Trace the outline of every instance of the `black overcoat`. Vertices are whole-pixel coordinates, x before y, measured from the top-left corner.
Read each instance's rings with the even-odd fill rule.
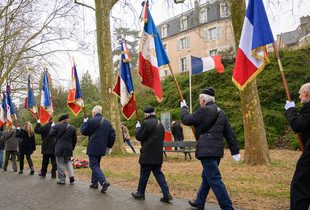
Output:
[[[33,133],[30,137],[28,134],[26,130],[22,129],[17,129],[16,132],[16,137],[19,138],[20,138],[19,147],[19,153],[22,154],[32,154],[36,149],[35,141],[35,137]]]
[[[161,165],[163,162],[163,145],[165,132],[164,127],[160,121],[153,115],[151,115],[145,119],[140,128],[136,128],[135,135],[136,139],[141,142],[140,156],[139,161],[140,164]]]
[[[55,148],[54,137],[53,137],[49,135],[49,130],[50,132],[52,122],[50,122],[41,127],[41,123],[37,123],[35,127],[35,133],[40,134],[41,134],[42,142],[41,149],[41,153],[44,155],[54,155],[55,153]]]
[[[55,156],[58,157],[70,157],[73,155],[73,151],[75,147],[77,140],[76,128],[72,125],[68,125],[68,123],[67,122],[63,122],[51,127],[49,135],[54,137],[55,145]]]
[[[174,123],[171,127],[171,132],[173,135],[175,139],[180,139],[181,137],[184,141],[183,130],[183,129],[179,123]]]
[[[225,137],[230,149],[232,155],[239,154],[239,147],[237,143],[235,134],[232,128],[224,111],[220,109],[219,115],[217,120],[212,128],[208,132],[207,130],[213,122],[216,117],[217,111],[217,105],[213,102],[209,102],[204,106],[199,107],[194,113],[190,114],[188,112],[187,107],[182,107],[180,114],[182,123],[189,126],[193,125],[195,129],[196,138],[200,139],[199,140],[196,148],[196,152],[195,154],[197,159],[204,157],[223,157],[224,153],[224,146],[223,137]]]

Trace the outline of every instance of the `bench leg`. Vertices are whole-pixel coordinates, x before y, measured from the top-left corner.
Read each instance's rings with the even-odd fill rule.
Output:
[[[190,151],[189,153],[190,161],[192,159],[191,156]]]
[[[187,152],[184,152],[185,156],[185,160],[186,160],[187,154]]]
[[[166,152],[163,152],[165,157],[166,159],[167,157]]]

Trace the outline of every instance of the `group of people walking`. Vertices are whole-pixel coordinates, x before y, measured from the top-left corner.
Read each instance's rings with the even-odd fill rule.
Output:
[[[189,205],[197,209],[204,209],[205,203],[210,190],[212,189],[222,209],[233,209],[232,203],[222,180],[219,168],[220,161],[224,154],[224,146],[223,137],[227,142],[232,156],[235,161],[240,161],[239,147],[237,143],[235,134],[224,111],[215,104],[215,90],[210,87],[201,90],[199,97],[200,107],[192,114],[188,113],[187,105],[185,99],[181,103],[180,117],[183,124],[189,126],[194,126],[198,142],[195,153],[196,158],[200,160],[202,167],[202,181],[195,200],[190,200]],[[157,118],[153,107],[148,107],[143,110],[145,119],[142,124],[137,121],[135,133],[136,139],[141,142],[140,156],[139,160],[140,166],[140,176],[137,191],[131,193],[135,199],[145,199],[145,192],[150,173],[153,173],[161,189],[163,196],[159,201],[166,202],[173,200],[164,174],[161,169],[163,161],[163,146],[165,131],[164,126]],[[59,119],[59,124],[56,125],[51,121],[42,127],[38,121],[34,131],[42,136],[42,150],[43,158],[40,176],[45,178],[50,158],[52,163],[52,178],[56,178],[56,164],[58,172],[58,179],[57,184],[65,184],[65,168],[70,178],[70,183],[74,182],[74,175],[71,160],[72,152],[75,148],[77,136],[75,127],[68,123],[68,115],[62,115]],[[287,118],[294,131],[300,132],[305,151],[298,161],[291,185],[291,209],[308,209],[310,202],[310,183],[309,179],[310,173],[310,138],[310,117],[309,113],[310,95],[310,82],[301,87],[299,94],[303,107],[298,115],[293,102],[288,101],[285,106]],[[101,184],[101,192],[105,192],[110,185],[100,167],[101,158],[107,153],[111,153],[115,140],[115,131],[108,119],[102,118],[102,106],[95,106],[92,110],[92,119],[85,118],[81,128],[81,134],[89,137],[86,153],[89,157],[89,165],[92,171],[90,188],[98,189]],[[24,155],[26,156],[30,169],[30,174],[34,173],[31,155],[35,149],[35,139],[31,123],[27,122],[24,129],[12,127],[11,131],[4,131],[1,136],[6,154],[3,169],[7,170],[8,159],[11,155],[13,171],[17,171],[16,159],[18,142],[20,157],[20,174],[23,170]],[[124,142],[130,145],[128,129],[122,124]],[[173,129],[178,129],[178,140],[183,141],[182,129],[176,124]]]

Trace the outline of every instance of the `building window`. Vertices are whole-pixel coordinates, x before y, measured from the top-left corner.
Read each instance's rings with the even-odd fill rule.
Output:
[[[168,53],[168,44],[163,44],[163,46],[166,52],[167,55]]]
[[[188,29],[187,28],[187,17],[182,17],[180,21],[180,25],[181,27],[180,26],[181,31]]]
[[[180,59],[180,71],[183,72],[187,71],[187,57],[184,57]]]
[[[182,38],[181,41],[181,49],[183,49],[187,48],[186,38]]]
[[[206,23],[207,21],[207,9],[205,8],[203,9],[201,9],[200,12],[200,23]]]
[[[214,28],[208,29],[205,31],[205,35],[204,40],[207,41],[221,38],[221,27],[219,26]]]
[[[230,15],[229,8],[228,4],[224,4],[226,3],[220,5],[220,16],[221,18],[228,17]]]
[[[217,50],[213,50],[209,51],[210,56],[214,56],[218,54]]]
[[[162,38],[164,38],[168,36],[167,27],[168,26],[164,26],[163,28],[162,26]]]
[[[168,70],[166,68],[164,71],[164,76],[167,76],[168,74]]]
[[[177,40],[177,50],[183,50],[181,49],[189,48],[190,45],[189,40],[189,36],[185,36],[187,37],[184,37],[180,39]]]
[[[209,40],[212,40],[217,38],[217,32],[216,28],[212,28],[210,29],[209,30]]]

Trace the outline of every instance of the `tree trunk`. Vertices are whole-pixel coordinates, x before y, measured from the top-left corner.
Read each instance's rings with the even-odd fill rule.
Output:
[[[264,125],[258,93],[256,82],[256,79],[253,79],[253,81],[247,85],[245,89],[241,93],[241,103],[243,118],[244,129],[245,145],[245,152],[244,161],[249,164],[254,164],[259,165],[266,164],[270,164],[270,159],[268,147]],[[246,5],[244,0],[241,1],[237,0],[231,0],[231,15],[234,33],[235,38],[236,50],[238,49],[240,39],[243,25],[243,22],[246,10]]]
[[[95,0],[96,16],[97,38],[97,44],[99,65],[100,77],[101,93],[103,113],[103,117],[109,119],[112,125],[115,129],[116,134],[116,138],[115,143],[113,147],[112,154],[125,154],[126,152],[125,147],[123,143],[122,133],[120,124],[119,107],[117,97],[112,93],[112,89],[114,85],[114,81],[112,53],[111,43],[110,20],[110,12],[113,6],[118,0]]]

